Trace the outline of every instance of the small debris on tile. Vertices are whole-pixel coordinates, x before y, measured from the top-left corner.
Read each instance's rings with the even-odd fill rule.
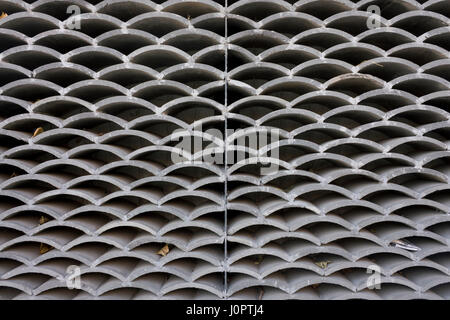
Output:
[[[326,269],[329,263],[331,263],[331,261],[322,261],[318,262],[315,262],[316,265],[323,269]]]
[[[260,288],[260,292],[258,298],[258,300],[262,300],[264,293],[264,292],[263,288]]]
[[[263,255],[258,255],[254,260],[254,264],[257,265],[258,265],[262,262],[264,258]]]
[[[162,256],[166,256],[169,252],[170,251],[169,248],[168,244],[167,244],[157,252],[157,254]]]
[[[35,137],[40,134],[44,132],[44,131],[42,127],[38,127],[40,128],[37,128],[34,132],[32,137]]]
[[[42,254],[46,253],[54,248],[44,243],[42,243],[40,244],[40,248],[39,250],[40,254]]]
[[[410,242],[404,239],[398,239],[400,240],[395,240],[390,243],[390,245],[399,248],[404,249],[409,251],[413,251],[413,252],[421,250],[421,249]]]
[[[47,217],[43,216],[41,216],[39,220],[39,225],[41,225],[49,221],[49,219]]]

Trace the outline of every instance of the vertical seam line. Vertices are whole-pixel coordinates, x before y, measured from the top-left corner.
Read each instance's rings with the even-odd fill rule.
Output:
[[[227,198],[228,200],[228,163],[227,148],[228,134],[227,130],[228,126],[227,120],[228,110],[228,31],[227,27],[228,5],[228,0],[225,0],[224,27],[224,36],[225,40],[224,59],[225,63],[224,68],[224,132],[224,298],[227,299],[228,297],[228,244],[227,240],[228,230],[228,214],[227,210],[228,204]]]

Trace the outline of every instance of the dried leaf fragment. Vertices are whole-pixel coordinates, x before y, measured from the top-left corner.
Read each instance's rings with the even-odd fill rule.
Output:
[[[318,262],[315,262],[316,265],[323,269],[326,269],[329,263],[331,263],[331,261],[322,261]]]
[[[32,137],[35,137],[40,134],[44,132],[44,131],[42,127],[38,127],[40,128],[37,128],[34,132]]]
[[[39,249],[40,254],[43,254],[51,250],[52,249],[54,248],[44,243],[41,243],[40,246],[40,251]]]
[[[263,260],[264,259],[263,255],[259,255],[255,258],[254,263],[255,265],[259,265]]]
[[[49,221],[49,219],[47,217],[43,216],[41,216],[39,220],[39,225],[41,225]]]
[[[2,11],[1,16],[0,14],[0,19],[6,18],[8,15],[8,14]]]
[[[39,250],[40,254],[44,254],[54,248],[44,243],[40,243],[40,248]],[[45,216],[41,216],[39,220],[39,225],[41,225],[49,221],[50,220],[46,217]]]
[[[158,255],[165,256],[169,253],[169,247],[167,243],[166,245],[157,252]]]

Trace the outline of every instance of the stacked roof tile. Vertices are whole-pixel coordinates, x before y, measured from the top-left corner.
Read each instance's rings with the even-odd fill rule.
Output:
[[[450,299],[450,27],[450,0],[375,0],[227,0],[155,0],[0,0],[0,79],[0,299]],[[79,285],[71,286],[74,267],[78,270]]]

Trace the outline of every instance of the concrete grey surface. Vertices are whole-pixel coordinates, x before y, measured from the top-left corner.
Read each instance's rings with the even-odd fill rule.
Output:
[[[0,0],[0,10],[9,15],[0,20],[0,299],[450,299],[450,1],[302,0],[227,0],[155,0]],[[256,162],[204,163],[201,152],[183,151],[171,138],[200,137],[199,125],[205,130],[218,129],[223,135],[205,134],[203,144],[209,146],[209,154],[244,154]],[[255,147],[235,145],[243,138],[277,128],[279,142]],[[80,267],[81,288],[69,289],[67,284],[69,266]],[[81,30],[70,30],[68,6],[79,6]],[[374,17],[367,9],[373,4],[381,8],[380,26],[369,29],[367,22]],[[280,167],[270,175],[261,174],[262,158],[269,150],[279,158],[268,156],[262,159]],[[392,241],[407,239],[421,250],[412,251],[392,246]],[[380,289],[372,289],[369,281],[374,266],[379,268]],[[183,154],[184,162],[172,163],[171,153]],[[158,253],[167,243],[169,251],[165,256]],[[224,135],[226,128],[243,130]]]

